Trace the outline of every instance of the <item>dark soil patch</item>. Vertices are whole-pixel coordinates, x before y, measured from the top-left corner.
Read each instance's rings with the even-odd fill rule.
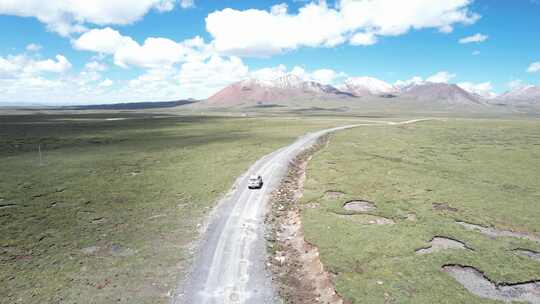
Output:
[[[432,205],[434,210],[439,211],[446,211],[455,212],[460,211],[456,208],[452,207],[447,203],[433,203]]]
[[[458,240],[446,237],[440,236],[436,236],[430,240],[431,246],[425,248],[421,248],[415,251],[418,254],[426,254],[451,249],[458,249],[473,250],[464,243]]]
[[[538,236],[521,232],[516,232],[505,230],[500,230],[495,228],[483,226],[466,222],[460,221],[455,222],[460,225],[469,230],[477,231],[483,234],[493,238],[500,237],[512,237],[521,238],[536,242],[540,242],[540,236]]]
[[[337,214],[339,217],[353,222],[354,223],[364,225],[391,225],[395,224],[395,221],[391,219],[385,217],[368,214],[350,214],[352,215]]]
[[[413,213],[409,213],[408,215],[407,213],[406,220],[413,222],[416,222],[417,220],[417,215]]]
[[[533,280],[525,282],[511,283],[502,282],[498,283],[491,280],[482,272],[474,267],[451,264],[442,266],[442,270],[450,275],[470,292],[480,297],[507,302],[515,301],[519,301],[531,303],[540,303],[540,280]]]
[[[376,210],[376,208],[375,204],[368,201],[362,200],[353,200],[355,201],[350,201],[345,203],[343,206],[344,209],[348,211],[359,212],[371,212]]]
[[[330,199],[337,199],[341,198],[346,195],[345,194],[344,192],[334,190],[330,190],[325,192],[325,198]]]
[[[540,252],[533,251],[533,250],[518,248],[513,251],[521,255],[528,257],[532,259],[540,262]]]

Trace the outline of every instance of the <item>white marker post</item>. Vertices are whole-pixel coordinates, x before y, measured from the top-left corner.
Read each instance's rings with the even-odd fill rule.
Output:
[[[43,165],[42,160],[41,145],[42,144],[38,144],[39,160],[39,166],[42,166]]]

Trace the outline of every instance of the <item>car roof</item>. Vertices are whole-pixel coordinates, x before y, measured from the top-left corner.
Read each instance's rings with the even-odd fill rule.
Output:
[[[254,174],[250,176],[250,179],[257,179],[261,177],[260,175]]]

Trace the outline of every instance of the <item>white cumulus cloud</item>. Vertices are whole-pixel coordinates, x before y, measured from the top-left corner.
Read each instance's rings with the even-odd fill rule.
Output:
[[[108,78],[106,78],[106,79],[99,83],[98,86],[99,87],[108,87],[112,86],[114,82]]]
[[[347,75],[347,74],[330,69],[320,69],[314,70],[310,72],[299,66],[295,66],[289,73],[299,77],[305,81],[311,81],[318,82],[324,84],[335,84],[339,81],[343,80]]]
[[[483,42],[487,40],[489,36],[478,33],[477,34],[470,36],[462,38],[459,41],[460,44],[477,43]]]
[[[280,3],[282,4],[278,4],[271,7],[270,11],[272,15],[284,15],[287,13],[288,9],[288,5],[285,3]]]
[[[31,64],[26,67],[31,73],[49,72],[58,73],[62,73],[68,71],[72,67],[71,63],[62,55],[58,55],[54,58],[57,60],[51,59],[44,60],[38,61],[32,61]]]
[[[405,80],[397,80],[394,84],[394,86],[401,88],[406,87],[410,85],[417,85],[425,83],[424,79],[422,77],[418,76],[413,76],[412,78]]]
[[[242,80],[249,77],[249,68],[244,64],[240,58],[236,57],[223,57],[215,55],[206,60],[187,62],[181,65],[178,77],[180,87],[183,94],[196,98],[206,98],[226,86],[234,82]]]
[[[88,24],[105,25],[111,25],[116,24],[121,25],[130,24],[139,20],[152,9],[162,12],[169,11],[173,9],[177,1],[173,0],[67,0],[49,0],[45,1],[41,0],[0,0],[0,14],[24,17],[35,17],[41,22],[47,25],[48,29],[64,36],[85,31]],[[193,4],[193,1],[182,0],[180,6],[185,7]]]
[[[77,39],[72,41],[73,46],[77,49],[101,53],[114,54],[119,49],[123,47],[132,47],[138,45],[135,41],[129,37],[121,35],[119,32],[109,27],[101,29],[93,29],[84,33]]]
[[[187,49],[181,44],[166,38],[155,38],[151,37],[146,39],[143,45],[135,44],[130,44],[120,48],[115,52],[114,57],[115,62],[117,65],[125,67],[131,65],[149,68],[162,66],[163,65],[170,65],[182,61],[186,55]]]
[[[539,71],[540,71],[540,62],[534,62],[530,64],[527,70],[527,72],[531,73],[535,73]]]
[[[339,81],[343,80],[347,75],[346,73],[340,72],[330,69],[325,68],[323,69],[318,69],[311,71],[307,71],[303,68],[299,66],[294,66],[290,71],[286,66],[282,64],[277,66],[264,68],[252,71],[249,75],[250,78],[259,79],[259,80],[268,81],[274,80],[278,78],[283,77],[289,74],[295,75],[305,81],[313,81],[318,82],[324,84],[335,84]]]
[[[107,66],[104,64],[100,62],[96,61],[91,61],[85,64],[85,69],[92,71],[96,71],[101,72],[107,70]]]
[[[137,42],[130,37],[124,36],[114,29],[108,27],[101,29],[94,29],[82,34],[79,38],[72,41],[73,46],[78,49],[113,55],[115,64],[122,67],[135,66],[146,68],[154,68],[165,65],[171,65],[176,63],[188,61],[200,58],[207,58],[210,54],[210,46],[206,44],[202,38],[197,37],[179,42],[166,38],[152,37],[147,38],[142,45]]]
[[[251,78],[253,78],[265,81],[270,81],[285,76],[288,72],[287,68],[285,65],[281,64],[280,65],[273,67],[262,68],[255,71],[251,72]]]
[[[507,87],[511,89],[514,89],[525,86],[527,84],[520,79],[514,79],[505,84]]]
[[[460,87],[466,91],[470,93],[476,94],[482,97],[487,98],[492,98],[496,96],[496,95],[493,91],[493,87],[491,83],[491,82],[476,83],[468,82],[463,82],[456,84]]]
[[[362,45],[367,46],[372,45],[377,43],[378,41],[377,37],[372,33],[355,33],[350,39],[350,43],[353,45]]]
[[[68,59],[62,55],[56,55],[54,59],[48,59],[40,60],[29,57],[25,55],[10,55],[6,57],[0,57],[0,77],[7,78],[23,78],[38,75],[46,72],[53,73],[63,73],[68,71],[72,66]]]
[[[456,77],[456,75],[448,72],[446,71],[442,71],[432,75],[426,79],[427,82],[438,83],[447,83],[452,79]]]
[[[38,44],[32,43],[31,43],[27,45],[25,49],[30,52],[37,52],[41,50],[42,48],[42,46]]]
[[[376,43],[381,36],[395,36],[404,34],[413,29],[435,28],[442,32],[450,32],[456,24],[468,25],[476,22],[481,17],[470,10],[471,0],[413,0],[405,1],[383,0],[372,1],[340,0],[335,7],[329,7],[325,1],[311,2],[301,7],[297,13],[289,13],[287,5],[281,4],[272,7],[268,10],[251,9],[247,10],[223,9],[209,14],[206,19],[206,28],[214,39],[213,43],[218,51],[243,56],[266,56],[302,47],[331,47],[348,41],[352,44],[361,45],[370,45]]]
[[[5,101],[21,101],[40,102],[49,98],[49,93],[53,90],[61,88],[64,82],[62,79],[68,77],[68,72],[72,66],[68,59],[62,55],[57,55],[53,58],[44,59],[24,53],[16,55],[9,55],[5,57],[0,57],[0,92],[0,100]],[[25,98],[31,94],[32,98]]]
[[[129,80],[121,87],[117,90],[109,92],[118,98],[138,100],[176,100],[186,98],[193,98],[200,99],[208,97],[224,87],[234,82],[249,78],[249,68],[237,57],[225,57],[214,55],[205,59],[199,59],[183,63],[178,66],[161,66],[148,69],[136,78]]]
[[[337,81],[346,77],[348,75],[342,72],[337,72],[331,69],[319,69],[314,71],[310,74],[310,78],[314,81],[319,82],[323,84],[333,84]]]
[[[415,76],[407,80],[399,80],[394,83],[395,86],[403,88],[412,85],[419,85],[427,83],[448,83],[452,79],[456,77],[456,75],[446,71],[440,71],[430,76],[425,79],[420,76]]]
[[[191,8],[195,6],[195,4],[194,0],[181,0],[180,2],[180,6],[183,8]]]

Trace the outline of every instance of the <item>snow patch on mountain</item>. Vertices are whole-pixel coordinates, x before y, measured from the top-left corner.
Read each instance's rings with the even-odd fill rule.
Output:
[[[540,103],[540,85],[521,85],[499,96],[497,99],[503,101],[516,101],[523,102]]]
[[[254,78],[244,80],[233,84],[221,90],[206,100],[205,104],[211,105],[228,106],[255,104],[266,104],[276,102],[287,102],[292,100],[315,99],[326,99],[345,98],[352,97],[349,93],[343,92],[330,85],[326,85],[312,81],[307,81],[296,75],[288,74],[281,77],[271,80],[258,79]]]
[[[343,91],[348,92],[356,96],[378,95],[389,94],[393,94],[398,92],[398,88],[388,83],[376,78],[370,77],[354,77],[346,79],[344,83],[340,86],[338,88]]]

